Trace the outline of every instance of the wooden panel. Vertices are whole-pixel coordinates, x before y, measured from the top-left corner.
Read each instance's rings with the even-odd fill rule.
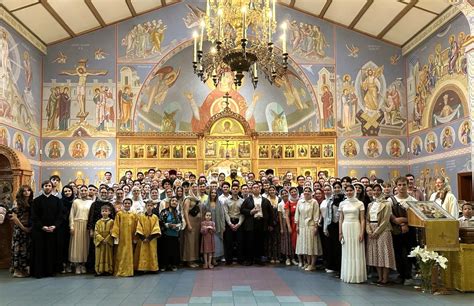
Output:
[[[395,16],[406,7],[406,4],[399,2],[395,0],[378,0],[373,3],[355,26],[354,28],[361,31],[374,35],[378,35],[382,29],[390,23]]]
[[[348,26],[357,15],[360,10],[365,4],[367,0],[352,0],[350,1],[334,1],[332,2],[324,16],[325,20],[326,19],[332,20],[344,25]]]
[[[294,7],[303,11],[305,11],[315,15],[319,15],[326,3],[326,0],[296,0],[295,3]]]
[[[137,13],[141,13],[147,11],[158,8],[162,6],[162,4],[161,0],[150,0],[146,1],[138,0],[131,0],[131,2],[134,8]]]
[[[429,0],[419,0],[417,4],[416,3],[416,7],[422,8],[438,14],[442,13],[449,5],[449,1]]]
[[[28,6],[39,2],[39,0],[2,0],[0,3],[4,5],[9,11],[15,10],[23,7],[27,7]]]
[[[42,40],[47,43],[50,43],[62,39],[66,38],[70,36],[66,31],[54,18],[41,4],[39,4],[17,11],[13,13],[21,22],[33,32]]]
[[[407,41],[421,29],[431,22],[431,21],[438,16],[416,8],[412,8],[409,12],[396,23],[383,37],[385,39],[402,45]]]
[[[100,24],[94,16],[83,0],[71,0],[67,1],[61,0],[48,0],[48,2],[53,9],[58,13],[66,24],[77,34],[100,26]],[[71,10],[72,5],[75,9]]]
[[[125,1],[107,0],[92,0],[92,2],[95,7],[105,22],[108,24],[121,20],[128,18],[132,16],[130,11]]]

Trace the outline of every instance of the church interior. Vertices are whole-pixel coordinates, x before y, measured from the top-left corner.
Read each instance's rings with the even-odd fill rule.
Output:
[[[114,0],[1,0],[0,8],[0,204],[13,201],[21,185],[29,185],[36,196],[41,194],[42,182],[55,175],[61,178],[61,187],[69,183],[100,186],[108,172],[116,183],[128,173],[147,173],[149,169],[174,170],[207,178],[218,172],[228,176],[234,167],[242,178],[268,170],[283,182],[290,172],[293,176],[291,184],[301,175],[312,180],[349,177],[379,179],[396,186],[396,179],[409,173],[414,176],[414,184],[427,198],[437,191],[436,178],[443,177],[459,202],[474,200],[472,179],[474,102],[474,3],[470,0]],[[372,289],[350,286],[325,275],[320,277],[282,268],[249,268],[245,270],[225,267],[210,274],[199,270],[184,270],[168,279],[161,275],[146,275],[142,278],[108,280],[79,276],[73,285],[57,277],[40,284],[28,279],[15,283],[5,269],[0,272],[0,305],[58,304],[118,304],[253,305],[267,302],[279,305],[341,305],[456,304],[469,303],[470,293],[434,297],[401,288],[384,289],[374,297]],[[0,267],[9,268],[11,240],[0,238]],[[473,291],[474,285],[461,285],[444,277],[445,286]],[[32,294],[19,298],[11,292],[26,283]],[[5,221],[0,232],[12,234]],[[113,295],[113,287],[125,290]],[[183,284],[178,288],[164,281]],[[96,291],[87,299],[88,289]],[[474,247],[467,251],[473,257]],[[157,287],[161,294],[152,294]]]

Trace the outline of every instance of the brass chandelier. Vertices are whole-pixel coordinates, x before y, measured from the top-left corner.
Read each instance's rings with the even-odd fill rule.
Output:
[[[281,28],[283,33],[280,37],[282,45],[282,54],[274,48],[273,37],[277,29],[275,6],[275,0],[207,0],[205,16],[200,21],[200,33],[194,32],[193,70],[204,83],[211,78],[215,86],[219,84],[224,74],[231,71],[234,77],[234,84],[237,88],[242,85],[242,80],[246,72],[251,79],[255,89],[257,85],[259,71],[264,74],[271,84],[278,78],[282,78],[286,73],[288,66],[288,54],[286,48],[286,35],[287,23],[282,23]],[[205,35],[211,44],[208,51],[204,52],[203,45]]]

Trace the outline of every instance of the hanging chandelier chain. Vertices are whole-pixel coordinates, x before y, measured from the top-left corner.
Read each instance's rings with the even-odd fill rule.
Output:
[[[281,38],[283,50],[281,54],[274,48],[273,35],[277,29],[275,9],[275,0],[207,0],[206,7],[206,14],[200,22],[200,34],[195,32],[193,36],[194,40],[193,67],[195,73],[205,82],[211,77],[216,87],[225,73],[232,72],[234,76],[234,83],[236,87],[241,86],[244,73],[248,74],[255,88],[258,82],[258,71],[262,72],[272,84],[276,78],[282,78],[287,70],[288,55],[286,51],[286,23],[282,25],[283,34]],[[208,51],[203,51],[204,37],[212,45]]]

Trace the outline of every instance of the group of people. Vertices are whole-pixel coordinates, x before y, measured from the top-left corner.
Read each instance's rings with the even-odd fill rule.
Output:
[[[137,273],[176,270],[181,263],[189,267],[211,269],[218,265],[284,264],[288,266],[295,265],[306,271],[316,271],[318,256],[326,271],[349,283],[367,282],[367,266],[375,267],[378,273],[377,285],[388,285],[390,270],[397,270],[401,284],[412,285],[412,261],[406,256],[417,243],[414,228],[408,227],[407,202],[425,199],[425,194],[414,185],[414,176],[410,174],[396,179],[394,185],[376,178],[326,178],[322,171],[317,178],[301,176],[294,178],[291,172],[282,177],[274,175],[272,170],[260,171],[258,179],[252,171],[242,178],[232,166],[230,176],[221,175],[208,177],[174,170],[163,171],[152,169],[145,173],[138,172],[134,180],[130,170],[117,183],[113,182],[111,173],[107,172],[100,186],[76,186],[72,181],[60,189],[60,177],[54,176],[42,183],[42,193],[34,199],[30,186],[21,186],[9,216],[14,225],[12,244],[12,272],[15,277],[33,276],[37,278],[72,272],[80,274],[94,271],[98,275],[132,276]],[[440,177],[437,181],[437,191],[428,198],[437,202],[454,217],[458,218],[460,209],[444,178]],[[464,221],[472,219],[472,206],[465,204],[462,208]]]

